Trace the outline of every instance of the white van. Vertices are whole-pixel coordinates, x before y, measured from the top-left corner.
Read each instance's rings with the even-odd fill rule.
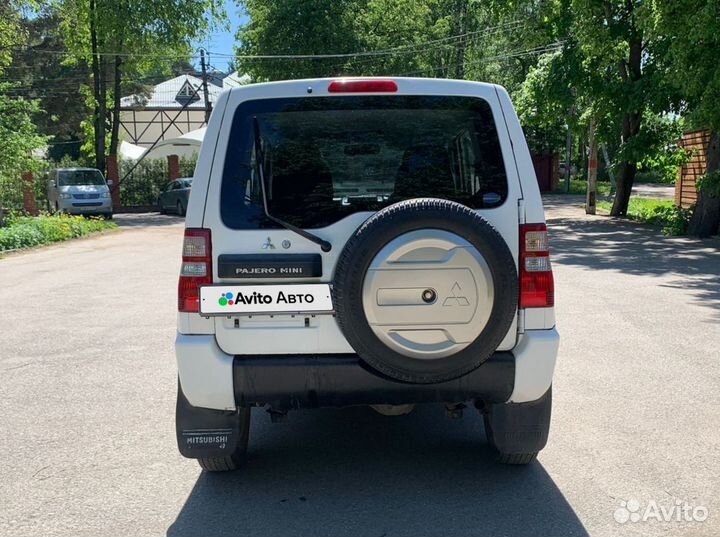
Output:
[[[61,168],[52,170],[48,174],[48,183],[47,188],[48,208],[49,212],[59,212],[82,215],[99,215],[108,219],[112,218],[113,210],[110,190],[101,171],[93,168]]]
[[[251,85],[225,92],[214,109],[200,153],[188,206],[179,285],[178,333],[175,346],[179,375],[177,436],[180,452],[210,471],[233,470],[242,464],[247,447],[251,409],[265,408],[275,420],[293,409],[367,404],[385,415],[401,415],[421,403],[444,403],[455,418],[469,405],[485,415],[486,435],[502,463],[529,464],[546,444],[550,422],[551,386],[559,339],[555,326],[553,281],[543,207],[530,156],[516,113],[505,90],[495,85],[461,81],[407,78],[302,80]]]

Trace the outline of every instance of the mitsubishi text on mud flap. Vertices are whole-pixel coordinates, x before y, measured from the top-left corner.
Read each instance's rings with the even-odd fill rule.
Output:
[[[530,156],[518,119],[505,89],[494,85],[452,80],[363,78],[303,80],[250,85],[224,93],[215,107],[201,149],[188,206],[178,293],[178,332],[175,346],[179,373],[177,436],[181,453],[211,471],[236,469],[243,461],[247,447],[251,409],[265,408],[278,417],[294,409],[368,404],[388,416],[408,411],[417,403],[442,402],[455,413],[470,405],[484,414],[487,437],[502,463],[530,463],[547,442],[550,418],[552,377],[559,344],[554,315],[554,287],[543,208]]]

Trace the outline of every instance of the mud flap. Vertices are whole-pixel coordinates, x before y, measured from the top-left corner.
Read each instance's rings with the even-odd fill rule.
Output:
[[[486,418],[487,434],[490,441],[499,452],[505,454],[524,454],[537,452],[544,448],[547,443],[551,416],[552,388],[550,388],[542,397],[535,401],[520,403],[494,404],[489,406]]]
[[[191,458],[223,457],[232,455],[237,448],[241,434],[240,427],[240,420],[237,412],[225,411],[193,407],[187,400],[178,381],[178,392],[176,408],[176,433],[179,451],[184,457]]]

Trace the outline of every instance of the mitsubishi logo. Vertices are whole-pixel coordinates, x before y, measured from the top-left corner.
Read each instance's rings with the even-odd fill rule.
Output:
[[[445,299],[442,306],[451,306],[455,305],[460,306],[469,306],[470,304],[468,300],[465,296],[462,296],[462,290],[458,282],[455,282],[451,290],[450,296]]]
[[[263,244],[261,248],[265,250],[266,249],[275,249],[275,247],[273,243],[272,242],[270,237],[267,237],[266,242]]]

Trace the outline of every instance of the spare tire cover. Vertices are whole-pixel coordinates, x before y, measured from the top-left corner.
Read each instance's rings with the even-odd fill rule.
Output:
[[[424,198],[404,201],[381,210],[359,227],[344,247],[336,268],[333,291],[337,321],[345,337],[364,362],[390,377],[410,383],[435,383],[456,378],[478,367],[493,354],[511,327],[518,303],[518,281],[515,261],[504,239],[487,221],[470,208],[448,200]]]

